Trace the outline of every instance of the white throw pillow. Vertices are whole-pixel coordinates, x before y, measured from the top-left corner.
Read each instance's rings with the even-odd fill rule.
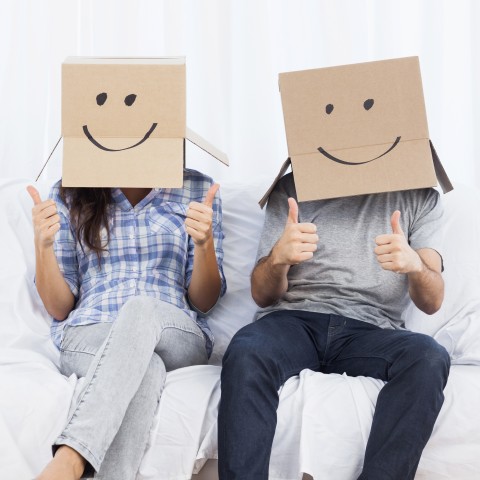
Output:
[[[444,261],[445,297],[441,310],[430,317],[412,306],[406,314],[407,327],[413,330],[431,335],[448,350],[453,364],[480,364],[480,201],[480,190],[456,183],[455,190],[442,197],[445,210],[445,234],[442,254]]]
[[[260,236],[263,227],[264,211],[260,209],[258,202],[268,187],[267,183],[259,180],[250,184],[230,183],[222,184],[221,190],[223,213],[223,227],[225,235],[224,246],[224,271],[227,281],[227,292],[209,316],[209,322],[215,337],[215,344],[210,363],[217,365],[221,365],[221,359],[233,335],[243,326],[251,322],[257,308],[251,297],[250,288],[250,275],[254,265]]]
[[[18,179],[0,179],[0,203],[1,207],[0,222],[0,260],[2,267],[0,271],[0,316],[2,323],[0,339],[0,347],[5,349],[26,351],[38,354],[39,361],[43,360],[47,364],[53,366],[58,364],[59,353],[51,341],[49,332],[50,318],[44,308],[33,283],[35,265],[31,211],[33,203],[25,188],[31,181]],[[41,194],[46,198],[50,185],[44,181],[37,186]]]

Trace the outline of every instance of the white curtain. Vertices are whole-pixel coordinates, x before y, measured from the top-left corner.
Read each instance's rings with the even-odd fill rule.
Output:
[[[140,0],[2,0],[0,14],[0,99],[0,177],[35,177],[60,135],[60,66],[65,56],[146,56],[187,55],[187,124],[229,155],[232,166],[227,169],[194,147],[187,148],[187,165],[201,170],[221,181],[235,179],[247,182],[257,175],[274,177],[287,152],[278,84],[279,72],[414,55],[420,56],[430,134],[447,172],[455,180],[480,186],[480,148],[475,139],[480,126],[480,4],[474,0]],[[61,151],[59,147],[43,175],[53,180],[61,176]]]

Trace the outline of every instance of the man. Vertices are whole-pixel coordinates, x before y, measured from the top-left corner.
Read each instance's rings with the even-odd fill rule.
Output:
[[[443,390],[447,381],[450,362],[446,350],[430,337],[405,330],[401,315],[410,298],[424,312],[432,314],[440,308],[443,299],[442,258],[438,252],[439,230],[442,213],[438,192],[430,188],[302,202],[298,206],[292,173],[279,180],[270,196],[256,264],[251,279],[252,297],[261,308],[254,323],[247,325],[235,335],[224,357],[222,375],[222,396],[219,413],[219,480],[267,480],[270,454],[275,430],[279,387],[290,377],[307,368],[321,372],[375,377],[387,382],[379,394],[360,480],[413,480],[423,449],[429,438],[443,402]]]

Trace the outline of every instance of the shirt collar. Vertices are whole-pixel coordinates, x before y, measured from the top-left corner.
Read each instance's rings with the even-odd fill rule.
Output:
[[[134,208],[132,206],[120,188],[111,188],[113,202],[117,204],[122,210],[127,211],[134,209],[141,209],[148,204],[157,196],[164,190],[162,189],[154,188],[147,194],[145,198],[140,201]]]

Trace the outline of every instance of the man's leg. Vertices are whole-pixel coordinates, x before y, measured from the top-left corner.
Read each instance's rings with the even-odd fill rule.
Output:
[[[422,334],[406,331],[380,329],[355,320],[346,319],[345,327],[332,341],[326,356],[327,366],[322,370],[328,373],[346,373],[352,376],[369,376],[387,381],[378,397],[371,430],[366,450],[363,471],[358,480],[407,480],[414,479],[420,456],[432,432],[434,424],[442,406],[444,398],[443,391],[447,381],[450,363],[448,352],[432,338]]]
[[[218,420],[218,436],[219,476],[220,480],[267,480],[271,449],[277,421],[276,412],[278,405],[278,390],[288,378],[299,373],[304,368],[319,370],[327,333],[329,316],[296,311],[280,311],[272,313],[241,329],[233,338],[224,356],[221,378],[221,397]]]

